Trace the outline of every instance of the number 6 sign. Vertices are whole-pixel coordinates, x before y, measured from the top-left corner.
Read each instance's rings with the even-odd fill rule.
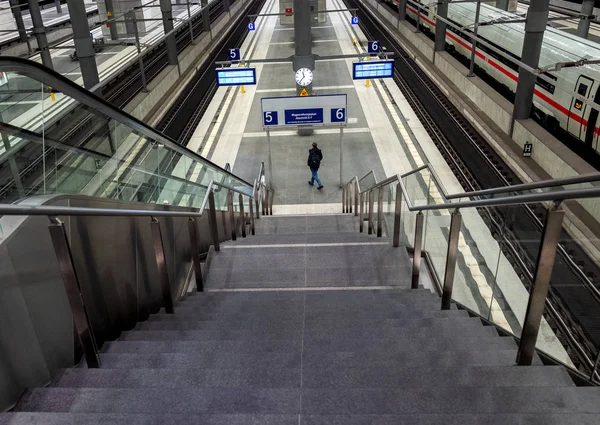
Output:
[[[368,44],[368,53],[378,53],[379,51],[379,41],[369,41]]]
[[[346,115],[345,108],[335,108],[331,109],[331,122],[334,123],[341,123],[346,122]]]

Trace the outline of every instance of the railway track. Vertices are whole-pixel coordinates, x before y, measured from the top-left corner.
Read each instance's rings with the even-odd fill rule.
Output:
[[[361,3],[351,0],[344,0],[348,7],[358,7],[362,29],[368,37],[399,53],[395,61],[395,74],[394,79],[465,190],[469,191],[521,183],[519,179],[422,70],[374,19]],[[597,278],[600,274],[598,267],[576,243],[563,231],[552,278],[551,288],[547,301],[545,317],[577,367],[583,371],[590,371],[600,343],[600,301]],[[530,285],[538,252],[545,208],[542,204],[507,208],[487,208],[477,210],[500,243],[503,252],[520,276],[526,287]]]

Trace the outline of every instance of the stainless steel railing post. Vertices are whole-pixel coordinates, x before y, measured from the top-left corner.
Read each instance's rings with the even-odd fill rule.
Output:
[[[399,247],[401,226],[401,219],[402,197],[402,189],[399,183],[396,187],[396,194],[394,215],[394,219],[393,242],[393,247]]]
[[[188,221],[188,227],[190,235],[190,240],[192,260],[194,268],[195,279],[196,283],[197,292],[203,292],[203,280],[200,259],[200,255],[199,242],[197,232],[197,227],[195,219],[191,216]]]
[[[353,212],[353,204],[352,200],[353,194],[351,183],[350,182],[347,186],[347,198],[348,208],[348,212],[351,213]]]
[[[238,198],[239,200],[240,215],[241,231],[242,238],[246,238],[246,222],[244,208],[244,204],[243,195],[240,193]]]
[[[80,283],[76,272],[70,247],[66,232],[62,221],[55,217],[50,217],[49,231],[52,241],[73,317],[73,320],[86,361],[88,368],[99,368],[101,363],[97,346],[81,289]]]
[[[214,192],[210,189],[209,196],[209,218],[210,230],[213,243],[215,251],[218,252],[220,251],[220,245],[218,232],[218,228],[216,214],[215,202],[214,197]]]
[[[163,239],[159,220],[155,217],[151,217],[151,230],[155,255],[159,278],[163,300],[165,311],[168,314],[174,314],[174,309],[173,300],[167,267]]]
[[[234,209],[233,200],[233,193],[230,189],[227,194],[227,198],[228,210],[230,225],[231,237],[233,241],[236,241],[237,237],[236,232],[236,226]]]
[[[358,208],[359,198],[359,192],[358,183],[356,179],[355,178],[352,185],[354,192],[354,215],[357,216],[358,216],[358,212],[359,206]]]
[[[535,347],[548,292],[561,231],[564,214],[564,210],[554,209],[547,211],[545,222],[533,280],[522,330],[521,338],[517,355],[517,365],[531,365],[535,351]]]
[[[372,234],[373,232],[374,208],[374,191],[370,190],[368,194],[368,234]]]
[[[377,237],[382,237],[383,212],[383,193],[384,187],[380,187],[378,190],[378,201],[377,206],[378,204],[377,219]]]
[[[445,269],[442,294],[441,310],[449,310],[451,305],[452,294],[458,249],[458,244],[460,233],[462,217],[460,212],[457,208],[452,214],[451,219],[450,230]]]
[[[253,207],[253,199],[251,198],[249,198],[249,211],[250,219],[251,231],[251,235],[255,235],[255,219]]]
[[[346,213],[347,212],[346,209],[346,188],[344,185],[342,188],[342,213]]]
[[[360,194],[360,203],[359,222],[359,232],[362,233],[364,232],[364,210],[365,196],[364,194]]]
[[[424,217],[423,213],[419,211],[416,216],[415,229],[415,234],[413,256],[412,278],[411,285],[411,289],[417,289],[419,284],[420,269],[422,248],[423,227]]]

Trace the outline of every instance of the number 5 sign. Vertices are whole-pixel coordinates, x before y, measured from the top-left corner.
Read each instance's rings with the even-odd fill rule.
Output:
[[[241,59],[240,50],[239,48],[231,48],[233,49],[229,49],[229,54],[228,52],[229,60],[232,61],[238,61]]]
[[[330,119],[332,123],[341,123],[346,122],[346,115],[345,108],[334,108],[332,109],[331,110],[331,117]]]
[[[268,112],[263,112],[263,125],[265,126],[269,126],[278,125],[278,115],[277,111],[266,111]]]

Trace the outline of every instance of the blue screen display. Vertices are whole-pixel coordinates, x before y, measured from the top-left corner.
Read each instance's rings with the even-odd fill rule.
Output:
[[[368,62],[357,62],[353,63],[353,79],[381,78],[389,78],[393,76],[393,61],[386,61]]]
[[[255,68],[225,68],[216,70],[217,76],[217,81],[219,86],[226,86],[249,85],[256,85],[256,79]]]

